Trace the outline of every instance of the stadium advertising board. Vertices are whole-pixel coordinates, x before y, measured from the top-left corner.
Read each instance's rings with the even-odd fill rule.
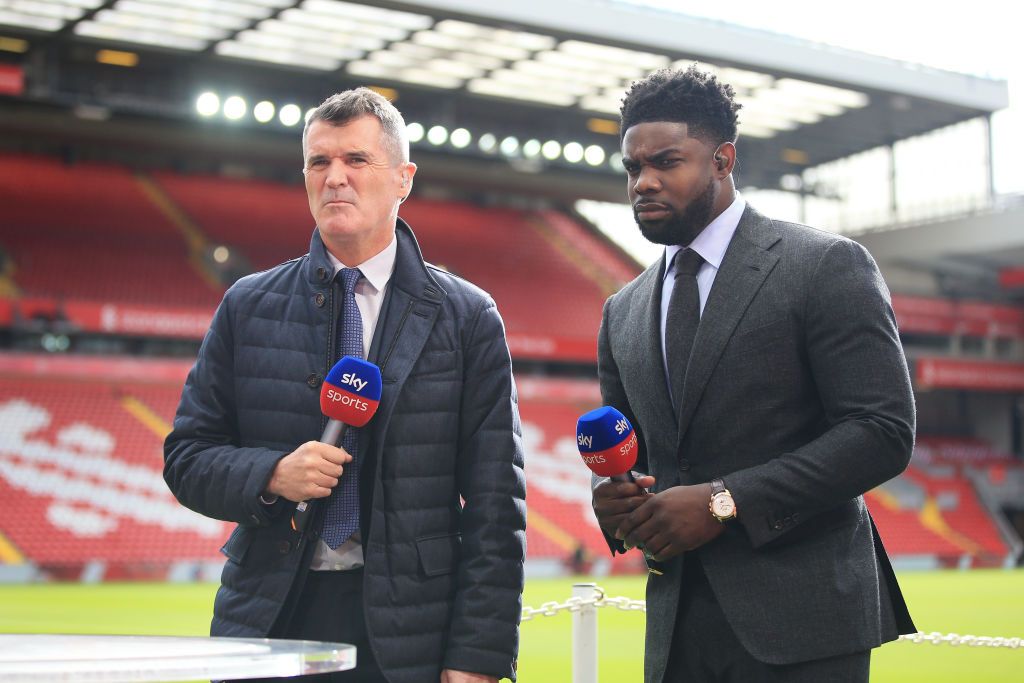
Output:
[[[916,359],[915,383],[919,389],[940,388],[991,391],[1024,391],[1024,364],[1016,363],[964,360],[947,358],[925,358]]]

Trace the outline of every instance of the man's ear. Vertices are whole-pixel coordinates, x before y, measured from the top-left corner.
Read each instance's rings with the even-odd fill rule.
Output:
[[[723,142],[716,150],[713,155],[716,169],[722,179],[732,173],[736,159],[736,149],[734,144],[730,142]]]
[[[417,168],[416,164],[409,162],[403,165],[401,172],[401,179],[399,191],[399,200],[404,201],[411,193],[413,178],[416,172]]]

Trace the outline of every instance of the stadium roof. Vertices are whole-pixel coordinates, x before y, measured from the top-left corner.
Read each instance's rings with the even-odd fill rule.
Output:
[[[195,136],[196,96],[205,89],[216,94],[201,144],[216,146],[238,141],[239,152],[267,130],[289,132],[278,116],[289,102],[291,118],[338,89],[364,83],[392,91],[408,122],[416,124],[416,155],[435,178],[620,201],[623,191],[616,163],[618,102],[629,82],[657,68],[701,61],[735,86],[742,104],[740,185],[774,189],[787,174],[1001,109],[1008,103],[1006,82],[935,70],[777,35],[619,2],[528,0],[484,5],[474,0],[424,0],[358,3],[317,0],[22,0],[0,3],[0,37],[7,36],[0,60],[24,70],[25,88],[15,99],[21,109],[0,117],[0,125],[25,132],[59,129],[69,136],[92,125],[60,123],[61,113],[76,112],[79,119],[125,117],[120,130],[127,136],[140,119],[164,126],[162,136],[175,139],[166,122],[184,124],[179,139]],[[295,132],[256,145],[271,156],[286,155],[293,164]],[[263,124],[255,119],[257,100],[271,103],[262,109]],[[234,107],[239,116],[234,122],[219,119]]]

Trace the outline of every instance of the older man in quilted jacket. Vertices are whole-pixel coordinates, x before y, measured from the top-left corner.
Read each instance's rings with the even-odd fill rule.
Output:
[[[525,487],[517,399],[503,325],[492,299],[482,290],[424,262],[412,230],[398,216],[399,205],[410,193],[415,172],[401,115],[384,97],[363,88],[332,96],[310,115],[303,133],[304,177],[315,228],[308,254],[238,281],[225,294],[187,380],[171,434],[165,444],[165,480],[181,503],[204,515],[238,524],[222,550],[227,558],[215,603],[211,634],[221,636],[294,638],[352,643],[358,647],[358,665],[354,671],[313,677],[309,680],[469,683],[515,677],[525,544]],[[317,442],[325,425],[319,406],[320,387],[328,370],[341,355],[359,355],[381,367],[383,390],[378,411],[366,427],[349,430],[341,447]],[[302,532],[290,524],[298,501],[315,501],[314,521]],[[238,220],[259,221],[241,211]]]

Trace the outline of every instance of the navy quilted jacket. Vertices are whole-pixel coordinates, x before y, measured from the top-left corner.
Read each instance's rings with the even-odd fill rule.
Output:
[[[364,599],[371,645],[383,671],[392,683],[438,681],[442,667],[514,678],[525,552],[525,489],[521,435],[516,394],[502,322],[491,298],[475,286],[425,263],[411,229],[399,219],[397,260],[368,358],[382,367],[383,393],[378,412],[360,435],[365,567]],[[319,388],[336,355],[335,326],[341,295],[319,234],[315,229],[308,255],[238,280],[224,296],[186,382],[173,429],[165,444],[165,479],[178,500],[198,513],[239,524],[221,551],[228,557],[215,603],[211,634],[221,636],[266,637],[294,583],[303,579],[316,532],[295,533],[288,522],[295,504],[282,500],[270,507],[258,501],[279,459],[305,441],[319,439],[324,423],[319,408]]]

